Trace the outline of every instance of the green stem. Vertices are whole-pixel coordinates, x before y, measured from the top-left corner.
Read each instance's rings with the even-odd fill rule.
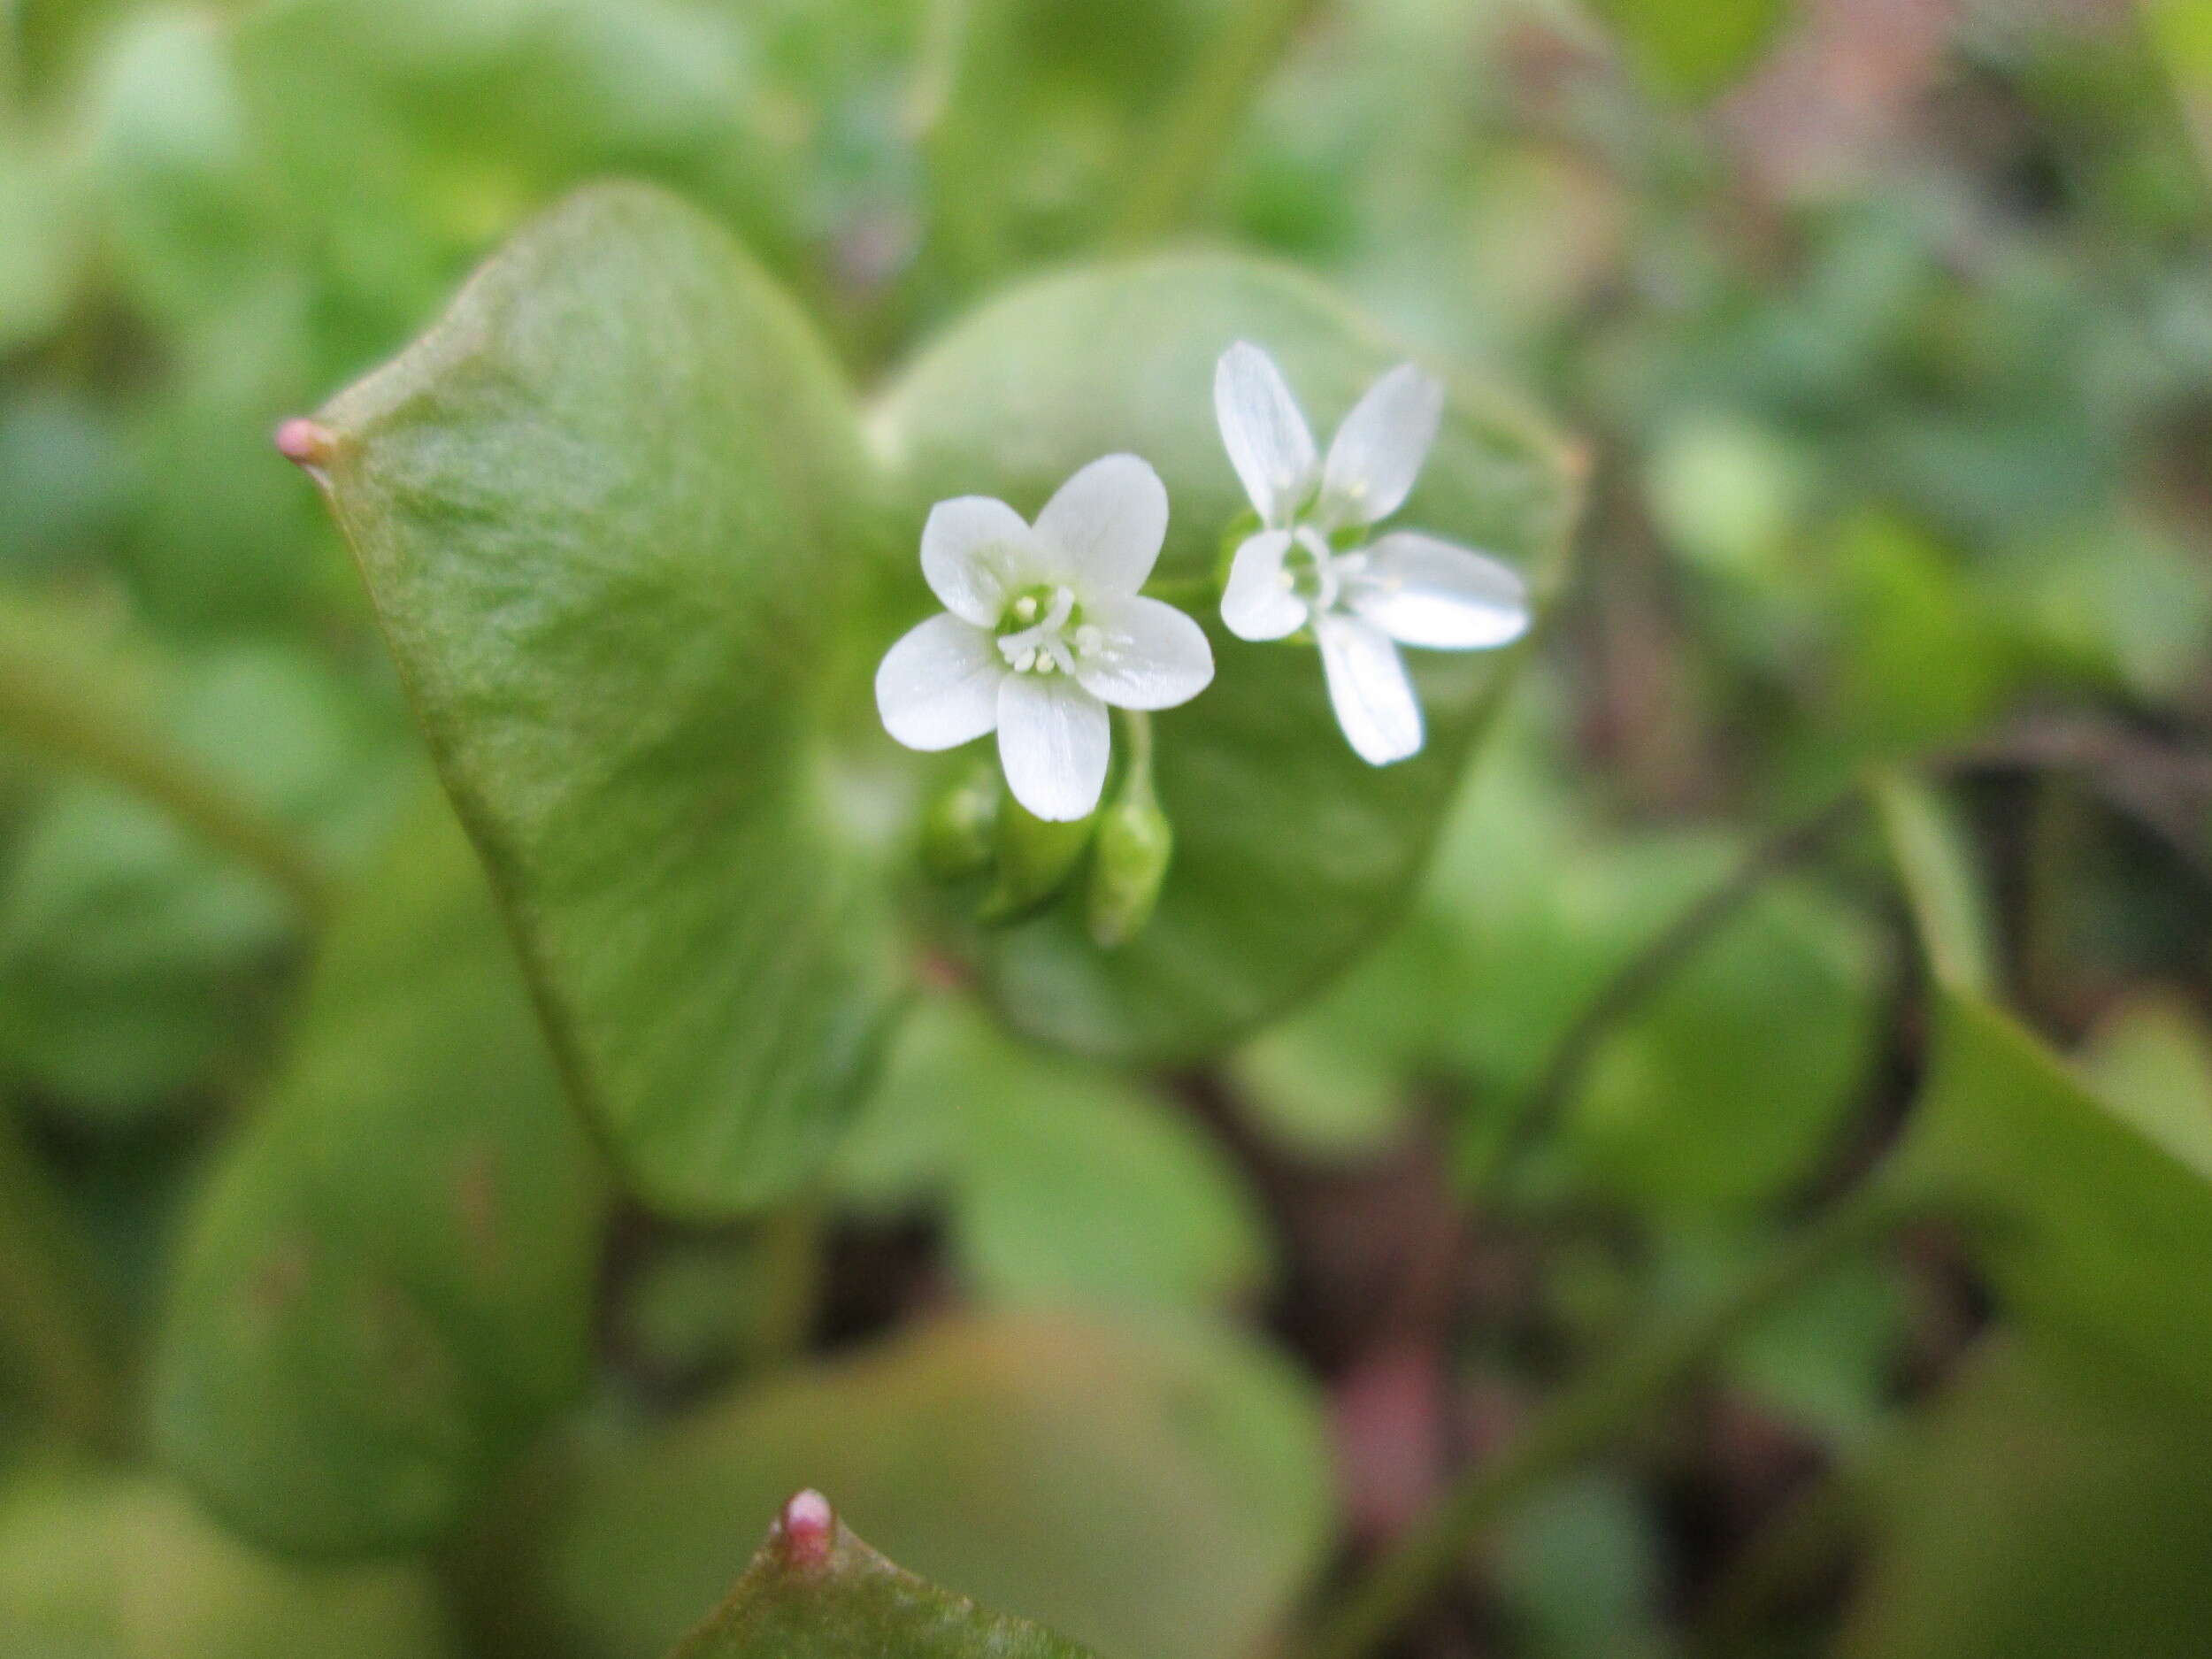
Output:
[[[1632,1429],[1658,1402],[1728,1346],[1776,1303],[1853,1253],[1878,1240],[1921,1211],[1924,1200],[1884,1167],[1778,1248],[1773,1256],[1727,1293],[1700,1311],[1658,1326],[1555,1400],[1502,1454],[1467,1473],[1409,1533],[1396,1541],[1324,1620],[1302,1659],[1363,1659],[1458,1570],[1473,1541],[1493,1522],[1547,1482]]]
[[[1179,228],[1211,176],[1232,134],[1298,28],[1317,7],[1317,0],[1244,0],[1205,51],[1158,127],[1159,141],[1133,171],[1133,185],[1113,219],[1108,240],[1118,247],[1141,247]]]
[[[1619,970],[1587,1003],[1556,1043],[1535,1084],[1494,1134],[1469,1179],[1471,1191],[1486,1192],[1513,1166],[1571,1097],[1605,1039],[1620,1021],[1645,1002],[1771,878],[1809,855],[1844,825],[1863,803],[1863,793],[1855,787],[1806,818],[1786,825],[1754,847],[1724,879],[1687,908]]]
[[[288,829],[238,799],[223,781],[149,733],[134,726],[13,647],[0,648],[0,727],[29,748],[82,768],[161,808],[180,825],[255,868],[290,896],[307,918],[319,920],[329,900],[327,880],[316,858]]]
[[[1156,802],[1153,776],[1154,730],[1148,711],[1119,709],[1118,714],[1128,749],[1121,792],[1122,798],[1150,804]]]
[[[0,1110],[0,1346],[46,1422],[66,1439],[94,1453],[114,1453],[123,1442],[123,1386],[114,1363],[111,1324],[99,1313],[101,1302],[82,1242],[73,1234],[65,1206],[51,1188],[12,1114]]]

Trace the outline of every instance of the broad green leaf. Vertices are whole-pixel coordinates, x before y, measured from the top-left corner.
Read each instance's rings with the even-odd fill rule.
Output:
[[[875,893],[841,815],[824,731],[872,666],[845,651],[841,632],[874,544],[873,503],[846,392],[803,319],[728,237],[675,199],[641,186],[583,190],[513,241],[420,342],[323,411],[317,470],[350,541],[446,783],[493,874],[570,1081],[634,1185],[655,1205],[691,1215],[723,1215],[773,1200],[811,1173],[870,1067],[894,976]]]
[[[1784,0],[1702,0],[1686,4],[1674,0],[1597,0],[1596,10],[1612,25],[1633,64],[1664,94],[1694,103],[1714,96],[1747,71],[1770,38],[1787,9]]]
[[[1169,1102],[1101,1066],[1040,1051],[1005,1035],[971,1005],[943,997],[918,1009],[899,1036],[877,1092],[837,1162],[864,1201],[910,1200],[928,1189],[941,1194],[962,1276],[990,1300],[1030,1304],[1063,1302],[1104,1308],[1216,1304],[1258,1287],[1267,1273],[1266,1245],[1255,1200],[1202,1128]]]
[[[545,1574],[545,1590],[597,1659],[656,1659],[733,1580],[757,1533],[758,1519],[805,1484],[828,1494],[851,1524],[933,1583],[1052,1627],[1118,1659],[1208,1659],[1254,1651],[1286,1616],[1320,1564],[1331,1522],[1326,1452],[1315,1406],[1287,1367],[1225,1333],[1194,1327],[1151,1330],[1029,1317],[951,1321],[906,1334],[872,1352],[789,1372],[706,1406],[639,1448],[613,1444],[582,1478]]]
[[[397,1563],[312,1567],[270,1560],[213,1525],[180,1494],[139,1476],[15,1471],[0,1508],[0,1646],[14,1659],[446,1659],[453,1653],[434,1585],[419,1566]]]
[[[848,1659],[858,1654],[895,1655],[910,1659],[1089,1659],[1086,1650],[1032,1623],[987,1611],[964,1596],[949,1594],[898,1568],[852,1533],[819,1495],[809,1490],[792,1499],[725,1603],[680,1644],[670,1659]]]
[[[1932,1068],[1903,1152],[1915,1176],[1946,1195],[1974,1221],[1968,1241],[2011,1313],[2025,1325],[2086,1360],[2201,1396],[2212,1377],[2212,1115],[2185,1094],[2104,1102],[2075,1077],[2041,1042],[2007,1015],[1962,990],[1939,993]]]
[[[2159,1408],[2084,1381],[2024,1344],[2002,1343],[1977,1353],[1886,1463],[1871,1493],[1876,1532],[1837,1651],[1839,1659],[2085,1659],[2090,1655],[2142,1659],[2198,1659],[2212,1613],[2204,1566],[2212,1555],[2212,1423],[2199,1399]]]
[[[1357,759],[1336,726],[1311,649],[1238,641],[1206,614],[1218,673],[1199,699],[1156,718],[1158,793],[1178,841],[1158,913],[1137,941],[1110,954],[1087,939],[1079,906],[1064,900],[1039,918],[972,941],[992,994],[1017,1026],[1060,1045],[1110,1056],[1188,1056],[1234,1040],[1329,979],[1401,914],[1479,732],[1522,654],[1409,652],[1428,716],[1428,747],[1412,761],[1377,770]],[[1165,482],[1172,512],[1157,578],[1170,582],[1211,576],[1228,526],[1248,507],[1215,426],[1210,387],[1218,354],[1242,337],[1276,355],[1318,433],[1327,434],[1378,374],[1409,356],[1317,288],[1278,268],[1229,257],[1199,256],[1114,265],[1039,280],[981,309],[924,351],[878,404],[874,430],[901,478],[910,526],[936,498],[980,492],[1032,515],[1077,467],[1110,451],[1135,451],[1153,464]],[[1540,425],[1459,384],[1415,494],[1394,520],[1497,552],[1528,573],[1540,600],[1555,581],[1576,494],[1566,451]],[[926,596],[917,571],[906,586],[916,615]]]
[[[286,1549],[316,1552],[387,1551],[434,1540],[457,1521],[499,1465],[580,1386],[587,1362],[601,1209],[600,1176],[588,1141],[570,1113],[479,871],[442,803],[426,798],[425,810],[331,927],[288,1069],[215,1171],[188,1221],[153,1367],[153,1432],[163,1456],[238,1531]]]

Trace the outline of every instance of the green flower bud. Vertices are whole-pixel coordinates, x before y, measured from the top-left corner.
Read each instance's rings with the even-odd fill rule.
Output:
[[[1037,910],[1064,887],[1089,845],[1099,815],[1069,822],[1047,821],[1033,816],[1010,795],[1001,802],[996,822],[997,881],[978,912],[978,920],[993,925],[1018,920]]]
[[[1088,927],[1093,940],[1102,949],[1117,949],[1139,935],[1154,913],[1173,854],[1172,827],[1148,789],[1128,792],[1106,810],[1099,823],[1087,895]]]
[[[940,881],[953,882],[984,874],[993,864],[995,832],[1002,793],[995,766],[980,761],[951,783],[930,803],[922,824],[921,853],[924,866]]]

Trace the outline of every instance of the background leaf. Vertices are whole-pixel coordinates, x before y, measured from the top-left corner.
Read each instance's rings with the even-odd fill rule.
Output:
[[[456,1524],[500,1464],[580,1386],[587,1360],[601,1207],[597,1161],[565,1102],[526,993],[469,850],[441,802],[431,799],[332,930],[288,1071],[220,1164],[190,1217],[154,1364],[154,1432],[161,1453],[232,1526],[289,1550],[384,1551],[428,1541]]]

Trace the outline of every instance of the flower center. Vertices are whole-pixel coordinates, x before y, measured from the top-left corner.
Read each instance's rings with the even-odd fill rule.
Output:
[[[1045,674],[1074,672],[1078,657],[1093,655],[1103,645],[1099,628],[1079,623],[1073,592],[1064,585],[1036,588],[1018,595],[1010,603],[1001,622],[997,642],[1005,662],[1016,672]]]
[[[1357,556],[1341,557],[1333,554],[1317,533],[1302,527],[1295,533],[1283,560],[1282,580],[1293,595],[1316,614],[1334,608],[1340,595],[1343,577],[1353,573],[1350,567]]]

